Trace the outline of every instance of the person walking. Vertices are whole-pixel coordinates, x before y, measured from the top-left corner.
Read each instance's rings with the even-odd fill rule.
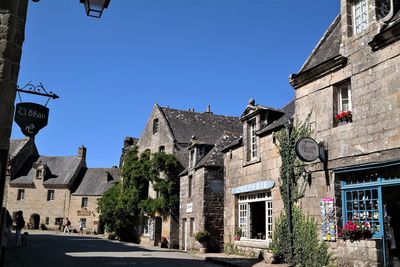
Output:
[[[64,225],[64,233],[69,233],[70,231],[69,232],[69,227],[71,224],[71,223],[68,218],[69,217],[65,218]]]
[[[79,223],[79,234],[82,235],[83,235],[83,233],[84,223],[82,219],[81,219]]]
[[[25,226],[25,222],[23,216],[23,212],[19,210],[16,216],[16,233],[17,243],[17,247],[21,247],[21,231],[24,227]]]

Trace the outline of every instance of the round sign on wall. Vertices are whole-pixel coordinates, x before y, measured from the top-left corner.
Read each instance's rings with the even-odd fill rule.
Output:
[[[307,162],[311,162],[319,158],[319,145],[314,139],[307,137],[299,139],[296,143],[295,148],[297,156],[303,161]]]

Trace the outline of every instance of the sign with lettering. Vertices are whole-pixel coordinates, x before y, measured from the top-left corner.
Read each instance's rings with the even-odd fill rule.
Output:
[[[256,183],[248,184],[234,188],[232,188],[232,194],[237,194],[255,191],[266,190],[270,189],[274,187],[275,182],[271,180],[267,180],[259,182]]]
[[[48,121],[49,110],[47,107],[34,103],[26,102],[24,103],[19,103],[16,105],[15,118],[14,120],[21,129],[22,133],[26,136],[33,137],[44,127],[47,125]]]
[[[89,216],[91,215],[91,211],[86,209],[79,209],[81,210],[77,210],[77,216]]]
[[[319,155],[320,151],[318,143],[313,139],[308,137],[307,137],[299,139],[296,143],[295,148],[297,156],[303,161],[307,162],[311,162],[319,158]]]
[[[193,212],[193,203],[188,203],[187,205],[186,212],[189,213]]]

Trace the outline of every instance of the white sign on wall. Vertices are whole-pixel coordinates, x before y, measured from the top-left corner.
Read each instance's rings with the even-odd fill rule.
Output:
[[[188,203],[186,208],[186,212],[189,213],[193,212],[193,203]]]

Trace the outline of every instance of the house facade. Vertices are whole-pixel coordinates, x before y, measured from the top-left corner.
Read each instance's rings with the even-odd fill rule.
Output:
[[[78,186],[71,196],[71,201],[68,218],[69,218],[73,225],[79,225],[79,221],[83,221],[84,232],[89,233],[102,233],[104,226],[99,219],[98,202],[99,198],[120,179],[118,167],[112,168],[89,168],[83,171],[84,173]]]
[[[285,123],[292,119],[294,110],[294,100],[281,109],[271,108],[256,104],[254,100],[250,100],[241,117],[242,125],[242,137],[236,140],[222,150],[224,154],[225,177],[224,214],[224,251],[257,256],[261,253],[264,258],[269,258],[269,245],[271,241],[275,218],[284,209],[279,190],[279,170],[281,163],[280,157],[273,133],[283,128]]]
[[[50,157],[33,154],[14,175],[12,174],[8,187],[7,208],[14,216],[17,211],[23,211],[27,227],[34,229],[39,229],[42,224],[51,229],[56,229],[59,222],[69,215],[71,199],[71,193],[79,182],[80,173],[86,166],[86,148],[82,146],[78,150],[78,156],[60,157]],[[78,225],[71,224],[76,228]]]
[[[142,134],[137,144],[140,153],[147,150],[153,153],[158,152],[163,152],[175,155],[181,165],[180,171],[183,171],[187,165],[189,160],[189,154],[187,149],[191,142],[192,136],[196,136],[200,138],[202,142],[209,144],[214,144],[217,139],[226,131],[237,132],[239,123],[238,118],[213,114],[209,109],[205,112],[194,112],[194,110],[184,111],[160,106],[156,104],[153,109]],[[155,218],[144,218],[143,224],[141,228],[141,243],[156,245],[161,241],[161,237],[165,237],[168,242],[168,246],[172,248],[179,248],[179,215],[166,218],[157,217]],[[152,185],[149,185],[149,197],[156,198],[157,196],[156,192],[152,189]]]
[[[340,266],[389,266],[399,256],[393,245],[398,248],[400,244],[400,197],[397,192],[400,188],[400,22],[400,1],[341,0],[340,14],[331,25],[299,72],[292,75],[290,81],[295,90],[295,110],[296,118],[301,119],[311,113],[311,125],[314,131],[313,138],[318,142],[323,142],[327,153],[327,163],[316,161],[307,165],[311,180],[311,184],[301,202],[302,208],[322,222],[321,231],[322,238],[327,240]],[[353,242],[337,239],[340,228],[349,222],[367,223],[371,225],[372,238]],[[327,201],[333,203],[331,218],[323,211]],[[384,238],[391,231],[392,244]]]
[[[224,230],[223,226],[224,222],[223,218],[224,206],[224,179],[223,156],[221,150],[239,137],[241,133],[235,133],[225,132],[221,137],[216,140],[214,144],[206,144],[200,141],[194,135],[188,148],[189,156],[189,160],[186,168],[180,175],[180,247],[184,250],[189,250],[198,249],[200,244],[195,239],[195,233],[199,231],[206,231],[210,233],[213,238],[208,242],[207,247],[208,251],[219,251],[223,250],[223,234]]]

